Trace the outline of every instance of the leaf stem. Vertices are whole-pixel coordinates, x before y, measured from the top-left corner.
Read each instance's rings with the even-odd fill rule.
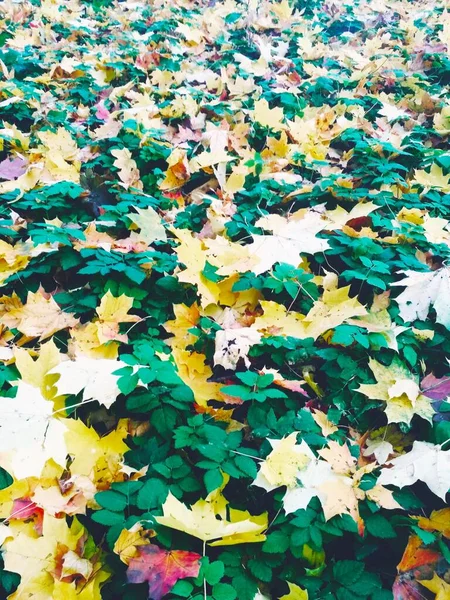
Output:
[[[207,594],[206,579],[204,575],[203,580],[203,584],[204,600],[207,600]],[[206,540],[203,540],[203,557],[207,556],[206,555]]]

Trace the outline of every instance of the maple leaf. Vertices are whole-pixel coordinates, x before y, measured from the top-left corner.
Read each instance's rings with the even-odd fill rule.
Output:
[[[248,352],[253,345],[259,343],[261,339],[261,334],[253,329],[249,328],[232,328],[217,331],[215,338],[215,352],[213,357],[214,365],[221,365],[226,369],[235,370],[240,359],[242,359],[247,368],[251,365],[248,356]]]
[[[10,181],[16,179],[25,173],[27,169],[27,161],[19,156],[14,158],[7,158],[0,162],[0,179],[2,179]]]
[[[299,586],[291,582],[287,581],[287,584],[289,588],[289,593],[279,597],[279,600],[308,600],[309,598],[308,591],[303,589]]]
[[[278,335],[289,336],[301,339],[307,339],[306,328],[303,322],[305,317],[301,313],[286,310],[285,306],[273,301],[267,301],[261,300],[260,304],[263,311],[263,315],[256,318],[252,327],[266,335]]]
[[[433,163],[429,172],[422,170],[415,170],[415,176],[411,183],[414,184],[419,184],[426,188],[437,188],[441,189],[445,192],[450,192],[450,175],[444,175],[441,167],[437,163]]]
[[[311,412],[312,417],[316,423],[320,428],[323,436],[327,437],[332,434],[338,431],[338,427],[337,427],[327,419],[326,413],[316,409]]]
[[[150,538],[155,536],[157,534],[152,530],[143,529],[142,525],[138,522],[129,529],[122,529],[122,530],[114,545],[113,551],[118,555],[121,561],[128,565],[132,559],[136,557],[141,547],[150,544]]]
[[[434,412],[429,398],[422,394],[415,378],[396,356],[390,366],[386,367],[373,359],[369,359],[369,366],[377,382],[376,384],[361,384],[357,391],[367,396],[368,398],[386,402],[385,410],[389,423],[402,422],[409,424],[412,418],[416,414],[427,420],[431,420]]]
[[[14,308],[2,316],[3,322],[10,328],[16,328],[22,333],[32,338],[37,337],[41,340],[45,339],[60,330],[75,326],[78,322],[71,313],[64,313],[52,297],[46,297],[42,289],[35,293],[29,291],[26,304],[18,308]]]
[[[157,212],[150,206],[145,209],[142,209],[138,207],[134,207],[136,213],[129,213],[128,217],[140,230],[138,237],[150,245],[155,241],[167,241],[167,236],[166,231]]]
[[[213,545],[229,545],[264,541],[266,537],[262,532],[268,527],[267,512],[257,516],[253,516],[247,512],[228,507],[228,502],[222,494],[220,488],[211,492],[205,500],[201,499],[189,508],[170,493],[163,505],[163,517],[154,517],[158,523],[189,534]]]
[[[254,328],[272,335],[287,335],[301,339],[310,337],[316,339],[325,332],[336,327],[352,317],[366,314],[366,310],[357,299],[348,297],[350,286],[331,290],[325,290],[322,299],[316,301],[307,315],[289,311],[282,305],[272,301],[261,301],[260,303],[264,311],[264,316],[255,318]]]
[[[175,346],[172,351],[172,357],[177,368],[177,373],[180,378],[193,392],[196,403],[201,406],[205,406],[209,400],[216,400],[223,401],[224,397],[220,390],[222,386],[218,383],[208,380],[213,374],[212,370],[206,363],[206,355],[195,352],[190,352],[179,347]]]
[[[114,165],[119,171],[119,177],[122,183],[120,184],[127,189],[132,186],[137,189],[141,189],[144,188],[140,179],[140,174],[135,161],[132,157],[130,150],[126,148],[121,149],[115,149],[111,150],[111,154],[115,157]]]
[[[421,529],[428,531],[437,531],[442,533],[445,537],[450,538],[450,508],[444,508],[444,509],[433,511],[432,512],[429,518],[425,517],[417,517],[418,525]]]
[[[267,438],[272,447],[272,451],[261,464],[258,475],[252,484],[270,491],[281,486],[294,487],[297,482],[297,477],[298,471],[307,466],[314,456],[307,444],[303,441],[299,444],[296,443],[297,437],[297,431],[280,440]]]
[[[109,408],[115,401],[120,392],[117,382],[119,376],[112,374],[127,364],[119,360],[97,359],[83,356],[79,356],[74,360],[64,360],[56,367],[51,370],[49,374],[58,374],[60,377],[55,383],[58,395],[66,395],[77,394],[83,390],[82,401],[95,400]]]
[[[362,476],[373,470],[376,465],[369,465],[357,470],[356,460],[351,454],[346,444],[341,445],[334,441],[328,441],[328,447],[319,451],[320,456],[326,460],[315,458],[311,451],[307,454],[309,460],[304,467],[298,470],[296,477],[300,485],[288,488],[283,500],[283,505],[287,514],[302,508],[306,508],[313,497],[318,497],[321,503],[326,521],[339,514],[349,514],[358,524],[361,533],[363,529],[363,523],[359,515],[359,501],[366,497],[387,509],[402,508],[392,497],[392,493],[378,484],[365,493],[359,486]]]
[[[273,232],[273,235],[260,235],[252,234],[253,242],[246,247],[251,256],[256,258],[260,261],[250,269],[257,275],[271,269],[276,262],[283,262],[296,267],[301,263],[301,253],[313,254],[324,251],[330,247],[325,239],[316,238],[316,234],[323,230],[326,225],[319,212],[312,210],[295,212],[289,219],[278,215],[270,215],[259,219],[254,225]]]
[[[394,451],[394,449],[391,443],[385,440],[379,439],[371,440],[369,438],[366,444],[366,448],[363,453],[365,457],[373,455],[377,461],[380,465],[385,464],[388,458]]]
[[[179,261],[184,264],[186,268],[177,274],[179,281],[196,285],[202,300],[201,304],[205,307],[210,304],[215,304],[220,292],[218,285],[206,279],[202,273],[206,265],[206,254],[203,250],[203,246],[201,240],[193,237],[189,231],[174,229],[173,232],[177,237],[180,243],[176,250]]]
[[[101,600],[100,586],[110,575],[99,564],[95,564],[95,555],[90,561],[83,556],[87,535],[85,530],[75,518],[68,527],[65,519],[58,519],[44,514],[42,536],[29,536],[27,529],[19,530],[12,539],[7,539],[3,546],[3,559],[8,570],[21,575],[21,582],[17,590],[8,597],[12,600],[17,600],[22,597],[34,598],[32,600],[42,600],[66,598],[70,600]]]
[[[19,479],[34,475],[39,477],[46,461],[52,459],[61,465],[65,464],[67,451],[64,439],[65,427],[62,422],[53,417],[53,404],[42,396],[39,390],[24,382],[18,382],[16,398],[0,397],[0,411],[2,418],[0,425],[0,454],[2,466]]]
[[[130,322],[136,322],[141,319],[135,315],[129,315],[128,312],[132,307],[134,299],[123,294],[118,297],[114,297],[109,290],[101,299],[100,305],[96,310],[99,320],[95,324],[97,328],[97,333],[100,344],[106,343],[111,340],[127,341],[127,335],[119,335],[119,323]]]
[[[427,579],[432,578],[436,564],[440,558],[440,554],[429,547],[423,547],[423,543],[419,536],[414,535],[409,537],[408,542],[400,562],[397,567],[398,573],[393,586],[394,600],[421,600],[423,597],[423,590],[419,587],[420,583],[416,578],[422,578]]]
[[[431,580],[419,580],[418,583],[435,594],[435,600],[448,600],[450,597],[450,584],[443,579],[438,576],[435,572]]]
[[[282,122],[284,116],[283,109],[278,107],[270,109],[267,100],[261,99],[254,103],[254,109],[252,113],[253,119],[262,125],[278,131],[287,128]]]
[[[52,385],[55,379],[48,372],[60,363],[60,353],[52,338],[51,340],[40,346],[39,352],[36,360],[33,360],[31,352],[15,346],[14,351],[15,365],[21,375],[22,381],[40,389],[43,396],[48,399],[52,398]]]
[[[440,446],[426,442],[415,441],[411,451],[388,462],[383,469],[377,483],[384,485],[394,485],[401,488],[412,485],[419,480],[424,482],[432,492],[444,500],[447,493],[450,487],[450,451],[443,451]]]
[[[311,309],[304,318],[305,332],[307,337],[311,337],[315,339],[330,329],[332,329],[343,323],[351,317],[366,315],[367,311],[357,298],[349,298],[350,286],[345,287],[333,289],[326,289],[321,299],[315,302]]]
[[[60,126],[55,133],[48,131],[40,131],[37,135],[44,145],[43,152],[45,163],[44,169],[40,176],[40,180],[46,183],[62,181],[68,181],[79,182],[80,178],[79,174],[80,166],[78,159],[78,148],[76,143],[68,131]]]
[[[128,435],[128,421],[124,419],[120,420],[115,429],[103,436],[98,435],[94,428],[86,426],[80,419],[62,419],[65,427],[64,435],[66,451],[71,457],[70,472],[75,481],[79,481],[79,476],[87,477],[100,489],[107,489],[111,482],[123,479],[122,469],[123,465],[123,455],[130,449],[124,440]]]
[[[174,550],[168,551],[153,545],[144,546],[139,548],[137,557],[131,558],[127,572],[127,578],[130,583],[142,583],[147,581],[149,585],[149,599],[154,600],[159,600],[170,591],[177,581],[189,577],[197,577],[200,569],[199,559],[202,557],[197,553],[180,550]]]
[[[400,308],[400,316],[406,322],[410,322],[417,319],[426,320],[431,306],[436,310],[436,321],[450,330],[450,310],[446,299],[450,293],[450,267],[443,267],[440,269],[430,272],[400,271],[407,276],[400,281],[392,283],[393,286],[401,286],[407,288],[395,299]]]

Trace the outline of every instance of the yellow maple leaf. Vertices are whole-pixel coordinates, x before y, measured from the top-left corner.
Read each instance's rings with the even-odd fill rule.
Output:
[[[445,508],[440,510],[434,511],[431,514],[429,518],[423,517],[413,517],[418,519],[418,526],[423,529],[427,531],[438,531],[442,533],[445,537],[450,538],[450,508]]]
[[[338,427],[337,427],[327,419],[327,417],[325,413],[317,409],[310,413],[312,417],[316,423],[321,429],[322,435],[326,437],[338,431]]]
[[[72,459],[69,472],[73,475],[79,475],[89,477],[99,489],[107,489],[112,481],[122,480],[121,470],[123,463],[123,454],[130,449],[124,441],[128,434],[127,420],[121,419],[116,429],[101,438],[94,428],[86,426],[80,419],[61,419],[66,427],[65,437],[67,450]]]
[[[127,341],[126,335],[119,335],[119,323],[132,322],[136,322],[141,319],[135,315],[129,315],[128,312],[132,307],[134,299],[123,294],[115,298],[109,290],[101,299],[100,305],[96,310],[99,320],[96,324],[98,331],[99,340],[101,344],[111,340]]]
[[[74,351],[93,358],[100,358],[115,359],[117,356],[118,346],[118,342],[126,343],[128,339],[127,334],[119,334],[120,323],[132,322],[137,322],[141,319],[137,316],[128,314],[128,312],[132,307],[134,299],[123,294],[115,298],[109,290],[101,299],[100,305],[96,310],[98,319],[73,328],[69,331],[73,342],[73,347]]]
[[[22,333],[32,338],[37,337],[42,340],[56,332],[69,327],[73,327],[78,323],[78,319],[75,319],[72,314],[63,312],[51,295],[48,298],[41,289],[34,293],[28,291],[27,302],[19,308],[14,308],[2,316],[3,322],[10,328],[16,328]]]
[[[165,174],[164,180],[159,185],[160,190],[173,190],[182,186],[190,177],[189,163],[187,158],[186,151],[181,148],[175,148],[167,159],[168,168]],[[161,73],[161,71],[156,71],[153,73]]]
[[[71,341],[70,344],[70,353],[76,355],[84,355],[91,358],[101,358],[113,360],[117,358],[118,354],[119,342],[108,340],[108,343],[101,343],[99,337],[99,332],[98,323],[94,322],[89,322],[83,325],[78,325],[70,330]]]
[[[438,576],[435,572],[431,580],[417,580],[422,586],[436,594],[435,596],[435,600],[450,600],[450,584],[443,579]]]
[[[8,570],[21,575],[21,581],[16,591],[7,598],[11,600],[27,597],[37,600],[48,600],[48,598],[90,600],[100,600],[99,585],[110,576],[102,567],[83,556],[87,535],[86,529],[74,518],[70,527],[67,524],[65,518],[59,519],[44,514],[42,534],[38,536],[22,524],[13,529],[13,539],[7,539],[3,546],[3,559]]]
[[[349,298],[350,285],[345,287],[329,290],[325,290],[322,299],[316,301],[311,309],[305,317],[303,322],[305,327],[305,337],[311,337],[315,339],[327,331],[334,328],[343,323],[350,318],[368,314],[363,305],[355,298]]]
[[[273,486],[277,487],[282,486],[292,487],[296,484],[298,471],[307,465],[311,459],[305,452],[302,444],[297,444],[297,432],[294,432],[281,440],[268,439],[273,449],[261,465],[259,473]]]
[[[143,529],[142,525],[139,522],[129,529],[122,529],[122,530],[114,545],[113,551],[119,556],[120,560],[126,564],[128,564],[132,558],[136,556],[138,552],[138,547],[150,544],[150,538],[155,536],[157,534],[152,530]]]
[[[199,307],[195,302],[190,306],[183,304],[177,304],[173,305],[173,312],[175,316],[175,319],[168,321],[163,325],[165,329],[174,336],[169,342],[172,347],[178,346],[182,349],[192,344],[198,337],[188,331],[197,325],[197,323],[200,317]]]
[[[206,355],[185,350],[178,346],[173,348],[172,357],[176,365],[179,376],[186,385],[192,389],[196,403],[201,406],[205,406],[209,400],[219,400],[223,402],[224,398],[220,391],[222,384],[207,381],[213,374],[212,369],[206,364]]]
[[[215,283],[206,279],[203,275],[202,272],[206,265],[207,255],[201,240],[192,236],[190,230],[171,229],[177,237],[180,243],[175,250],[177,254],[179,261],[184,264],[186,268],[177,274],[179,281],[186,283],[190,283],[197,286],[199,295],[201,296],[201,305],[205,307],[210,304],[214,304],[218,303],[220,291],[219,286]]]
[[[411,182],[411,184],[418,184],[426,188],[436,188],[440,189],[444,192],[450,192],[450,175],[444,175],[441,167],[437,163],[433,163],[429,172],[422,170],[415,170],[414,174],[414,178]]]
[[[377,382],[373,384],[361,384],[357,390],[371,399],[387,402],[385,410],[389,423],[404,422],[409,424],[415,414],[431,421],[434,411],[430,399],[422,394],[415,378],[402,363],[396,357],[388,368],[373,359],[369,359],[369,366]]]
[[[78,183],[80,179],[79,173],[80,169],[80,163],[77,159],[78,155],[78,148],[76,143],[69,132],[60,126],[55,133],[48,131],[42,131],[37,134],[39,138],[43,143],[45,147],[43,151],[45,162],[44,170],[40,176],[41,181],[47,183],[66,180]]]
[[[229,479],[225,478],[224,484],[219,488],[211,492],[206,499],[200,499],[193,506],[189,507],[176,499],[170,492],[163,506],[163,517],[154,517],[158,523],[189,534],[213,545],[230,545],[264,541],[267,537],[262,533],[268,527],[268,517],[267,513],[255,516],[246,511],[237,510],[229,507],[228,502],[222,494],[221,490]]]
[[[308,337],[303,323],[304,319],[304,315],[293,311],[287,311],[285,306],[273,301],[265,301],[261,300],[260,304],[264,312],[263,316],[257,317],[252,327],[262,332],[266,335],[276,335],[289,336],[301,339]]]
[[[60,361],[60,353],[53,340],[41,345],[36,360],[33,360],[31,352],[25,349],[17,347],[14,350],[14,354],[16,367],[19,371],[24,382],[40,389],[42,394],[45,398],[50,399],[54,396],[55,390],[51,389],[58,376],[53,375],[48,375],[49,371],[58,365]]]
[[[270,110],[267,100],[261,99],[256,101],[252,113],[253,120],[265,126],[275,130],[281,130],[286,129],[286,125],[282,122],[284,117],[283,108],[277,107]]]
[[[116,159],[113,164],[119,170],[118,174],[123,186],[127,189],[131,187],[142,190],[143,186],[142,182],[140,179],[140,174],[136,163],[131,154],[130,150],[126,148],[121,149],[115,149],[111,150],[111,153]]]
[[[31,259],[30,251],[33,246],[29,244],[16,243],[14,246],[0,239],[0,286],[13,274],[25,268]]]
[[[134,207],[136,211],[135,213],[129,213],[127,216],[140,230],[138,237],[150,245],[157,240],[166,241],[167,239],[166,231],[158,214],[153,208],[149,206],[145,210],[138,207]]]
[[[278,600],[308,600],[309,598],[308,591],[303,589],[299,586],[291,582],[287,581],[287,584],[289,588],[289,593],[282,596]]]

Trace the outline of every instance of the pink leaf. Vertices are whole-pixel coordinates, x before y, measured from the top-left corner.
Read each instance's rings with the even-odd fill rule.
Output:
[[[25,173],[27,168],[27,161],[20,157],[16,157],[11,159],[7,158],[0,163],[0,179],[8,180],[12,180],[16,179]]]
[[[130,560],[127,572],[127,578],[130,583],[142,583],[147,581],[149,585],[149,600],[159,600],[170,591],[177,581],[184,578],[197,576],[200,568],[199,560],[201,556],[195,553],[180,550],[168,551],[162,549],[155,545],[150,545],[139,548],[137,557]]]

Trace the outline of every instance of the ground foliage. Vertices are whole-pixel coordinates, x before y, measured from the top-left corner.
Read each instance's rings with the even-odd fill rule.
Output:
[[[445,502],[450,483],[450,365],[450,231],[446,217],[450,208],[450,101],[450,18],[442,1],[240,1],[14,2],[1,2],[0,255],[0,384],[0,501],[2,556],[1,597],[64,600],[171,598],[230,600],[274,599],[369,600],[449,598],[450,511]]]

